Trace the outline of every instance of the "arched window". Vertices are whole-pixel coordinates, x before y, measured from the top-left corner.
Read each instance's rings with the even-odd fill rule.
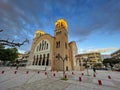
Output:
[[[48,44],[47,42],[46,49],[48,49]]]
[[[46,50],[46,40],[44,43],[44,50]]]
[[[42,42],[42,51],[44,48],[44,39]]]
[[[38,61],[38,56],[37,54],[37,59],[35,65],[37,65]]]
[[[60,48],[60,41],[58,43]]]
[[[32,65],[36,64],[35,63],[35,55],[33,59],[33,64]]]
[[[39,61],[39,65],[41,65],[42,55],[40,55]]]
[[[49,54],[48,52],[47,57],[46,66],[50,65],[49,64]]]
[[[43,58],[42,65],[45,65],[45,55],[44,53]]]

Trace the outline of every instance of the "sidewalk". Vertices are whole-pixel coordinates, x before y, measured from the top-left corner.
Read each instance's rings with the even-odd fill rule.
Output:
[[[96,77],[93,77],[93,71],[91,70],[89,70],[89,76],[86,75],[86,71],[80,72],[82,71],[74,71],[74,75],[72,75],[72,71],[66,72],[68,79],[67,81],[61,80],[60,80],[63,75],[63,73],[61,72],[55,72],[47,71],[47,75],[45,75],[45,71],[40,71],[40,73],[37,72],[39,71],[29,70],[29,72],[27,75],[26,72],[27,70],[23,68],[21,68],[16,72],[18,73],[14,74],[15,68],[9,69],[11,68],[6,68],[0,67],[0,86],[0,90],[120,90],[120,72],[109,71],[105,71],[97,70],[97,72]],[[100,80],[102,81],[102,85],[100,85],[98,84],[98,80]],[[5,70],[5,73],[3,74],[1,74],[2,69],[3,70]],[[108,78],[108,75],[112,76],[111,77],[111,79]],[[79,81],[79,77],[81,77],[82,81]],[[80,73],[84,73],[83,77],[82,74]],[[52,75],[55,73],[55,76]]]

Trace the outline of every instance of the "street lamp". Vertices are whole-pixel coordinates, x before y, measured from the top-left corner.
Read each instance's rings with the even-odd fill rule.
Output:
[[[63,57],[59,54],[55,57],[59,60],[62,60],[63,62],[63,78],[65,73],[64,70],[64,63],[66,59],[67,61],[68,56],[67,55],[64,57]]]

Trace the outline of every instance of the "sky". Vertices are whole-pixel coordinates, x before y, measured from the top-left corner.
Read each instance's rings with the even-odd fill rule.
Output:
[[[14,40],[14,42],[21,42],[25,40],[26,38],[29,39],[29,43],[30,44],[26,43],[24,45],[19,48],[18,48],[20,52],[22,52],[30,50],[32,41],[36,30],[41,30],[53,36],[55,27],[54,24],[58,19],[63,18],[67,21],[68,26],[69,42],[72,41],[76,41],[79,53],[85,52],[86,50],[90,50],[108,48],[112,48],[119,49],[120,47],[120,42],[119,38],[120,34],[120,0],[0,0],[0,29],[5,30],[2,32],[0,32],[0,39],[9,39],[10,41]],[[109,54],[113,51],[108,51],[110,52],[106,52],[104,53]]]

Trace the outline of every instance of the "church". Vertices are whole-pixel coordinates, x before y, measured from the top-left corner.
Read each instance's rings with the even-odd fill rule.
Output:
[[[48,35],[50,34],[44,34],[46,33],[41,30],[38,30],[35,32],[31,48],[28,62],[27,67],[27,68],[31,69],[48,70],[56,70],[60,71],[64,70],[68,71],[71,70],[75,70],[76,66],[75,54],[76,55],[78,53],[77,48],[75,41],[68,42],[68,27],[67,23],[65,19],[58,19],[55,23],[55,25],[54,36]]]

